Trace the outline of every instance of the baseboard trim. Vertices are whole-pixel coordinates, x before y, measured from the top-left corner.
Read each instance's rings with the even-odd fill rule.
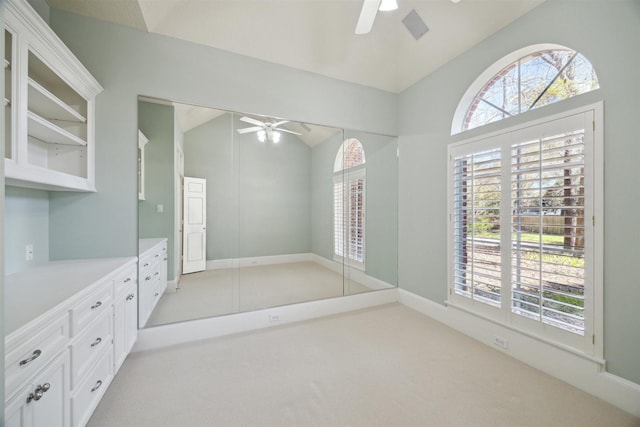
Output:
[[[343,272],[351,279],[373,290],[382,290],[395,288],[395,286],[374,277],[367,275],[366,272],[355,267],[345,266],[340,262],[333,261],[316,254],[311,254],[311,261],[339,274],[343,274]]]
[[[233,314],[172,324],[140,329],[133,352],[152,350],[175,345],[244,332],[292,323],[351,311],[385,304],[397,302],[397,288],[384,290],[283,306],[249,312]],[[279,320],[275,321],[270,320],[273,315],[277,315]]]
[[[247,257],[215,260],[206,260],[206,266],[207,270],[211,270],[254,266],[301,262],[307,261],[311,261],[313,254],[309,253],[302,253],[298,254],[273,255],[271,256]]]
[[[171,293],[176,292],[178,285],[178,281],[176,280],[171,280],[167,282],[167,285],[166,292],[170,292]]]
[[[633,415],[640,417],[640,385],[604,371],[602,362],[570,352],[558,347],[460,310],[442,305],[403,289],[398,289],[397,293],[399,302],[460,332],[483,343],[592,395],[596,396]],[[507,339],[509,344],[507,350],[493,344],[496,336]]]

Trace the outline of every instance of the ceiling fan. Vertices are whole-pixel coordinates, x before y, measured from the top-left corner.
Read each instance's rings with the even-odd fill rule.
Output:
[[[295,132],[284,128],[278,127],[290,121],[285,120],[279,121],[262,121],[249,117],[245,116],[240,118],[240,121],[254,125],[253,127],[243,128],[237,130],[239,134],[244,134],[254,132],[256,132],[260,142],[264,142],[267,140],[277,143],[281,140],[281,132],[297,135],[301,135],[301,133]]]

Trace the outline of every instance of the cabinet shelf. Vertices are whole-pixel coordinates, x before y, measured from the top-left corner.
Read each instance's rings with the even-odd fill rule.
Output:
[[[86,118],[33,79],[29,77],[28,82],[29,94],[29,103],[30,109],[45,117],[50,120],[59,120],[86,123]]]
[[[33,137],[43,142],[65,145],[85,146],[88,144],[84,140],[41,117],[32,111],[28,111],[28,134]]]

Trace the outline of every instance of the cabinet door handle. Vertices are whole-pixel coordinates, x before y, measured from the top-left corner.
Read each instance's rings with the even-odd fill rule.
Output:
[[[149,263],[146,263],[142,266],[145,267],[149,266]]]
[[[19,362],[19,366],[24,366],[38,358],[42,353],[42,351],[38,349],[36,349],[29,358],[22,360]]]
[[[154,295],[154,296],[158,296],[159,294],[157,291]]]
[[[98,301],[90,307],[92,310],[98,308],[102,305],[102,302],[100,301]]]
[[[100,388],[103,382],[101,381],[103,380],[98,380],[96,384],[91,390],[91,392],[94,392]]]
[[[129,294],[126,299],[128,301],[132,300],[135,296],[134,294]]]
[[[91,345],[91,349],[92,348],[98,345],[102,342],[102,338],[98,337]]]
[[[147,281],[151,280],[152,277],[150,276],[148,276],[144,279]]]
[[[29,403],[33,400],[37,401],[41,399],[46,392],[50,389],[50,385],[49,383],[45,383],[45,384],[37,386],[33,393],[30,393],[27,397],[27,403]]]
[[[127,277],[124,281],[124,283],[127,283],[131,281],[132,279],[129,277]]]
[[[156,254],[155,256],[156,258],[159,257],[159,254]]]

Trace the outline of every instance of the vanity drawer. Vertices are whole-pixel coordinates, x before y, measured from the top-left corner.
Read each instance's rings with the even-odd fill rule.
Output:
[[[80,384],[74,388],[71,400],[72,426],[84,426],[87,422],[113,378],[113,352],[107,352],[99,359],[94,368]]]
[[[115,295],[116,297],[127,291],[129,289],[129,285],[137,281],[137,276],[136,267],[134,266],[128,270],[120,276],[116,278],[115,283]]]
[[[17,387],[22,387],[32,375],[36,373],[56,356],[59,351],[69,344],[69,318],[67,313],[49,322],[38,330],[31,329],[23,333],[24,340],[13,349],[8,349],[5,358],[5,397],[8,398],[15,392]]]
[[[91,369],[98,358],[105,352],[111,352],[112,338],[111,312],[105,312],[103,316],[101,317],[79,336],[74,342],[71,349],[72,371],[72,387],[76,387],[78,383],[82,380]]]
[[[113,297],[112,281],[107,281],[94,293],[72,308],[71,313],[71,336],[77,336],[82,330],[82,329],[91,323],[101,315],[106,312],[111,312],[111,308]]]

